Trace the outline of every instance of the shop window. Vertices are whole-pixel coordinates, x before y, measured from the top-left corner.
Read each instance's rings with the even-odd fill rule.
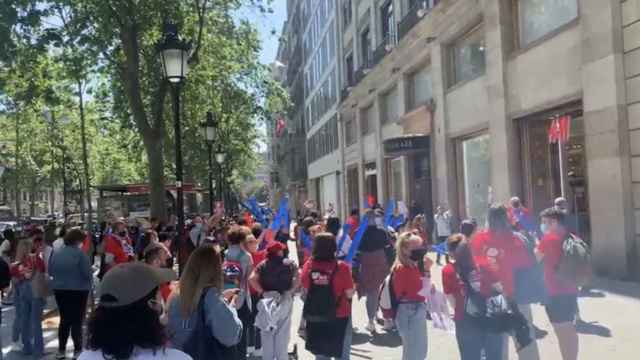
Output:
[[[403,169],[402,158],[397,158],[389,161],[389,175],[390,181],[389,198],[394,200],[401,201],[405,201],[404,190],[404,182]]]
[[[578,0],[518,0],[518,17],[520,46],[525,47],[530,44],[561,27],[569,23],[578,17]]]
[[[408,109],[411,110],[415,109],[420,106],[425,104],[432,99],[433,94],[432,91],[432,81],[430,69],[426,67],[413,73],[408,76]]]
[[[463,215],[469,218],[475,218],[480,225],[485,223],[488,206],[488,196],[490,184],[491,159],[490,156],[490,138],[488,134],[481,135],[463,139],[459,143],[459,155],[458,153],[459,168],[462,181],[460,185],[461,204],[464,208]]]
[[[397,85],[392,90],[383,95],[381,99],[382,114],[381,121],[383,123],[395,122],[400,116],[400,111],[398,99]]]
[[[481,24],[453,43],[450,49],[450,62],[451,70],[449,86],[453,86],[460,83],[471,80],[484,74],[486,66],[484,29]]]

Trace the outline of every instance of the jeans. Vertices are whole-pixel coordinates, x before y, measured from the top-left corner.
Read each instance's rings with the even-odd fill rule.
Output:
[[[68,339],[71,332],[75,352],[81,351],[83,347],[82,334],[82,326],[87,305],[88,291],[62,290],[55,290],[54,293],[60,316],[60,322],[58,330],[58,350],[61,354],[65,352]]]
[[[485,355],[484,360],[502,360],[503,352],[503,344],[505,343],[503,334],[491,333],[478,327],[471,319],[466,318],[461,320],[456,321],[456,338],[458,345],[461,360],[480,360],[484,358],[482,356],[483,350]]]
[[[339,359],[335,358],[337,360],[350,360],[350,355],[353,335],[352,318],[350,317],[347,323],[344,340],[342,354]],[[320,355],[316,355],[315,360],[330,360],[331,358],[324,356]]]
[[[33,297],[32,289],[30,280],[24,280],[19,283],[17,287],[20,288],[19,292],[20,296],[16,299],[19,304],[19,316],[21,329],[20,333],[24,348],[24,353],[29,354],[42,355],[44,351],[42,323],[42,315],[45,302],[45,299]]]
[[[15,312],[14,318],[12,326],[12,341],[17,343],[20,339],[20,336],[22,331],[20,314],[21,316],[21,308],[19,299],[20,295],[20,290],[16,281],[12,281],[13,301]]]
[[[376,317],[377,312],[379,305],[379,296],[378,291],[371,291],[366,294],[366,307],[368,318],[370,321],[374,321]]]
[[[426,306],[424,303],[408,303],[406,304],[399,304],[396,316],[396,325],[401,338],[403,347],[402,360],[426,360],[428,349],[427,333]]]

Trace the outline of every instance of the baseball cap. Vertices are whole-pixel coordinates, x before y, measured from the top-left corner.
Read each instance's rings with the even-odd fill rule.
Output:
[[[267,249],[266,249],[269,254],[276,254],[280,251],[285,251],[287,248],[287,246],[282,243],[275,241],[268,245]]]
[[[152,290],[162,284],[176,280],[177,277],[174,271],[170,269],[156,268],[146,264],[137,262],[118,264],[108,271],[103,278],[99,291],[100,305],[106,307],[117,307],[126,306],[132,304],[148,295]]]

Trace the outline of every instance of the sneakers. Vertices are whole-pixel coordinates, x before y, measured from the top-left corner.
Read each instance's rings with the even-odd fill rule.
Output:
[[[66,354],[62,352],[57,352],[55,356],[55,359],[58,360],[66,359]]]
[[[376,326],[374,322],[375,321],[369,321],[369,322],[365,327],[366,330],[371,333],[375,333],[376,331]]]

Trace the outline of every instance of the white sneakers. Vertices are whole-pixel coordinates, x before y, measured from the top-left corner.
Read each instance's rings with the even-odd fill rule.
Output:
[[[375,333],[376,331],[376,326],[374,321],[369,321],[369,322],[365,327],[366,330],[371,333]]]

